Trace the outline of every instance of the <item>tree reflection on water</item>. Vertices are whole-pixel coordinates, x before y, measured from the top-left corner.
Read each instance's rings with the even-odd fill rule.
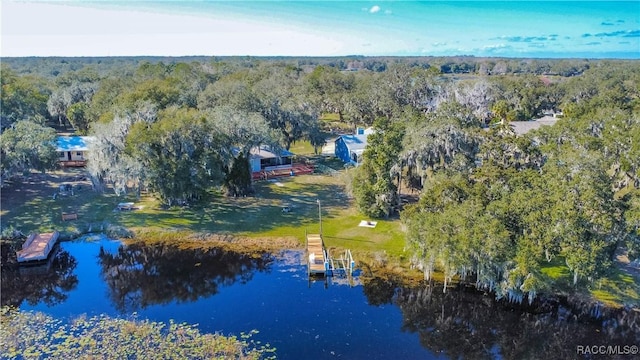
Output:
[[[66,251],[58,248],[47,263],[34,266],[20,266],[14,261],[9,263],[5,262],[0,273],[1,282],[0,283],[1,305],[18,307],[25,301],[32,306],[42,302],[50,306],[62,303],[68,298],[68,294],[78,286],[78,279],[74,272],[78,262]],[[3,254],[10,254],[15,253],[12,247],[3,245]]]
[[[179,302],[191,302],[217,294],[221,285],[228,286],[237,282],[246,283],[252,278],[255,271],[265,271],[273,259],[267,254],[257,256],[232,252],[217,248],[209,249],[179,249],[173,246],[165,245],[146,246],[140,243],[126,246],[120,246],[115,254],[110,253],[101,248],[98,256],[102,276],[109,289],[109,296],[117,310],[126,313],[143,309],[151,305],[164,304],[174,301]]]
[[[15,264],[8,264],[4,248],[1,285],[2,305],[24,306],[24,302],[34,305],[45,303],[50,306],[63,303],[75,290],[82,299],[95,299],[95,287],[85,287],[87,281],[100,281],[96,273],[106,282],[109,299],[118,312],[127,314],[150,307],[174,302],[187,303],[209,298],[219,292],[221,287],[247,283],[259,272],[274,271],[274,280],[264,276],[263,281],[277,281],[288,300],[280,299],[269,304],[283,321],[273,326],[272,317],[259,318],[258,327],[283,342],[282,349],[295,346],[287,344],[290,334],[298,334],[300,325],[296,311],[308,312],[307,302],[297,300],[312,294],[313,301],[323,301],[323,311],[343,314],[345,305],[356,304],[349,311],[354,313],[369,313],[369,306],[379,307],[382,321],[376,323],[376,316],[353,317],[359,332],[342,351],[348,352],[357,346],[368,347],[370,342],[365,329],[373,323],[375,332],[389,325],[385,317],[389,315],[397,316],[398,308],[402,314],[402,325],[389,328],[389,346],[395,346],[397,333],[417,334],[422,348],[446,358],[467,359],[501,358],[506,359],[578,359],[577,346],[609,345],[620,346],[640,344],[640,313],[630,310],[594,310],[591,303],[579,306],[560,298],[536,301],[531,305],[515,305],[495,300],[493,296],[462,285],[443,294],[441,285],[425,283],[410,288],[401,286],[402,277],[394,276],[359,276],[368,305],[362,299],[362,294],[357,289],[328,289],[318,293],[298,279],[307,273],[300,264],[305,259],[301,252],[291,252],[277,258],[279,263],[271,266],[276,257],[268,254],[248,255],[217,249],[180,249],[167,245],[146,246],[139,244],[124,246],[114,242],[105,243],[96,257],[97,243],[83,249],[68,247],[69,251],[60,250],[54,258],[49,269],[37,274],[38,268],[21,269]],[[313,323],[314,329],[327,329],[326,336],[336,331],[335,323],[328,321],[325,326]],[[81,286],[73,272],[92,271]],[[231,296],[221,303],[232,308],[235,297]],[[69,311],[65,308],[56,315],[67,316]],[[261,296],[262,287],[252,293]],[[108,305],[99,311],[113,311]],[[86,312],[86,308],[77,308],[78,313]],[[411,335],[411,343],[420,349]],[[314,343],[318,338],[303,340]],[[78,268],[75,255],[82,266]],[[217,318],[224,323],[223,315]]]
[[[538,303],[528,308],[494,300],[493,294],[484,294],[471,287],[460,287],[443,293],[440,285],[426,285],[410,289],[397,287],[393,293],[389,292],[390,281],[377,280],[364,282],[364,292],[372,305],[390,302],[399,307],[403,314],[403,331],[417,333],[423,347],[452,359],[484,359],[500,357],[506,359],[568,359],[580,357],[577,353],[578,346],[609,345],[627,346],[640,343],[640,315],[632,310],[612,310],[596,318],[588,315],[593,309],[570,308],[567,304],[561,304],[557,299]]]

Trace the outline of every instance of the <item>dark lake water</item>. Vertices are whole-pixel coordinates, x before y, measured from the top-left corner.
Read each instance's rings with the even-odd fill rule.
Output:
[[[376,359],[499,358],[511,359],[532,358],[580,358],[575,349],[582,345],[637,345],[639,340],[637,318],[625,313],[613,314],[607,318],[593,319],[559,305],[541,305],[534,311],[526,312],[494,301],[491,295],[485,295],[470,288],[453,289],[444,295],[440,286],[400,289],[388,280],[355,276],[309,282],[301,251],[287,251],[278,255],[250,256],[218,250],[181,250],[165,246],[146,247],[137,245],[127,247],[101,236],[90,236],[76,241],[63,243],[49,270],[2,268],[2,305],[13,305],[25,310],[41,311],[59,318],[72,318],[82,314],[93,315],[101,314],[129,318],[135,313],[136,318],[167,322],[171,319],[197,325],[201,331],[239,335],[255,329],[260,332],[251,339],[271,344],[281,359]]]

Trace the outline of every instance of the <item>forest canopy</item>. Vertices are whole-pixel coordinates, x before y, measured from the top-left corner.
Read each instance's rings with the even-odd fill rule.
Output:
[[[165,204],[202,200],[212,188],[221,188],[234,197],[253,194],[249,160],[250,148],[266,144],[276,151],[288,149],[298,141],[308,141],[317,151],[338,133],[352,133],[356,127],[373,127],[361,164],[352,173],[354,203],[363,214],[373,217],[400,217],[406,228],[406,240],[414,262],[428,279],[435,269],[444,272],[446,282],[457,276],[470,279],[501,296],[521,301],[553,287],[553,281],[541,270],[544,264],[562,261],[573,274],[573,284],[592,283],[607,273],[616,250],[624,246],[634,258],[640,251],[640,63],[632,61],[565,59],[431,58],[351,58],[106,58],[84,59],[46,58],[2,59],[1,181],[32,170],[45,171],[56,167],[55,133],[70,132],[94,137],[87,168],[96,190],[123,193],[148,189]],[[518,135],[511,126],[514,121],[529,121],[551,114],[560,115],[556,124]],[[402,188],[415,194],[418,200],[409,204],[403,201]]]

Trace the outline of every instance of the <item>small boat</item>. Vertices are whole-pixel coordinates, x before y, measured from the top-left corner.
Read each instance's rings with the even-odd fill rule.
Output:
[[[22,249],[16,252],[18,263],[27,263],[47,260],[58,239],[59,235],[59,231],[53,231],[55,232],[38,234],[36,233],[30,234],[26,241],[22,246]]]

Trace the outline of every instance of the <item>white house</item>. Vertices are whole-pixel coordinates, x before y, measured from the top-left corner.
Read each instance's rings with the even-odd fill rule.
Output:
[[[59,155],[59,163],[63,166],[86,166],[86,155],[89,150],[89,143],[94,139],[93,137],[79,136],[59,136],[57,139],[57,146],[56,150]]]
[[[284,149],[277,153],[273,152],[270,148],[266,146],[251,148],[250,155],[250,166],[252,172],[269,171],[275,169],[279,169],[288,167],[292,167],[292,163],[294,154]]]

